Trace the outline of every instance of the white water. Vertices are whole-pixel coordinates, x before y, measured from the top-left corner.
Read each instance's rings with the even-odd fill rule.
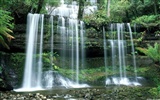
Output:
[[[76,83],[80,84],[79,83],[79,40],[78,27],[78,20],[75,20],[75,27],[76,41]]]
[[[61,51],[60,53],[61,59],[60,63],[62,68],[66,67],[65,66],[65,63],[64,63],[66,59],[66,51],[67,47],[66,49],[67,43],[67,39],[66,35],[67,37],[66,31],[65,22],[65,18],[60,16],[58,19],[58,25],[57,29],[60,35],[60,43],[61,41],[60,45]]]
[[[51,26],[51,44],[50,42],[51,46],[51,53],[50,57],[51,61],[51,68],[52,70],[53,60],[54,55],[53,57],[54,51],[54,32],[53,27],[54,29],[53,24],[53,19],[54,21],[53,16],[51,16],[49,22],[50,20]]]
[[[60,18],[59,22],[58,31],[61,35],[60,40],[61,40],[61,44],[60,45],[62,49],[61,48],[61,52],[60,56],[62,57],[61,60],[61,66],[59,66],[63,68],[67,66],[66,65],[65,63],[69,56],[70,59],[71,57],[71,63],[68,65],[71,65],[71,69],[76,73],[74,74],[73,72],[72,77],[72,81],[68,79],[64,78],[63,77],[63,82],[61,79],[62,84],[65,84],[65,87],[72,87],[76,88],[86,86],[88,87],[88,85],[84,84],[80,84],[79,79],[79,75],[80,63],[84,63],[84,61],[83,61],[85,56],[84,51],[85,51],[84,48],[84,25],[81,21],[79,25],[79,20],[75,19],[66,19],[63,17],[59,16]],[[83,59],[81,62],[80,58]],[[79,27],[80,25],[80,29]]]
[[[118,74],[112,75],[114,76],[108,77],[106,79],[106,85],[112,84],[119,85],[140,85],[140,83],[138,83],[137,76],[136,67],[136,63],[135,56],[133,53],[133,64],[129,64],[134,66],[133,67],[134,72],[131,73],[135,73],[135,79],[130,79],[129,77],[131,76],[128,76],[126,70],[126,66],[128,66],[130,65],[126,63],[127,57],[126,58],[127,50],[127,42],[124,37],[125,27],[126,29],[125,24],[123,24],[117,23],[116,25],[114,24],[111,25],[111,31],[109,36],[113,38],[107,41],[105,37],[104,39],[104,53],[105,67],[111,66],[107,63],[107,57],[110,57],[106,55],[108,54],[112,54],[110,55],[112,62],[111,60],[112,71]],[[133,51],[134,52],[134,47],[132,35],[131,28],[129,23],[127,23],[127,27],[129,31],[130,41],[132,42],[130,42],[132,49],[131,55]],[[107,50],[111,52],[109,52],[108,53],[106,49],[108,45],[111,48],[110,49]],[[116,68],[119,68],[119,70],[120,71],[116,72],[118,69]],[[107,46],[107,42],[109,42]],[[114,34],[116,33],[117,35]],[[105,36],[105,34],[103,35]]]
[[[36,13],[33,17],[31,14],[28,15],[29,19],[29,23],[28,30],[29,28],[28,35],[29,33],[27,48],[27,52],[25,66],[24,78],[23,83],[23,87],[21,88],[39,88],[41,87],[39,83],[37,83],[41,81],[40,76],[41,78],[41,72],[42,60],[41,56],[42,58],[42,43],[41,45],[43,38],[43,29],[40,30],[41,35],[40,33],[41,39],[40,37],[40,42],[39,57],[38,62],[37,62],[33,62],[36,61],[36,57],[35,59],[34,57],[36,53],[36,51],[34,47],[36,47],[38,46],[34,43],[38,42],[33,39],[36,38],[37,38],[39,30],[38,31],[38,26],[41,20],[42,25],[41,23],[42,26],[43,24],[43,15],[41,16],[37,14]],[[36,69],[39,72],[37,73],[36,74]],[[36,63],[38,63],[37,66],[34,64]],[[37,68],[33,68],[33,65],[34,65],[34,67],[38,67]],[[36,81],[38,82],[35,82]]]
[[[39,54],[38,65],[37,78],[37,87],[39,88],[43,87],[41,85],[42,71],[42,67],[43,65],[42,60],[42,56],[43,50],[42,52],[43,48],[43,27],[44,15],[40,15],[42,16],[41,22],[41,26],[40,37],[39,47],[39,51],[38,56]],[[35,71],[34,73],[36,73]],[[27,62],[26,61],[26,63],[27,63]]]
[[[16,90],[19,91],[31,91],[36,89],[40,90],[42,89],[41,84],[42,68],[42,58],[43,38],[43,21],[44,15],[34,14],[28,14],[28,18],[27,31],[27,45],[25,66],[23,82],[22,88]],[[38,27],[40,25],[41,27],[40,31]],[[36,56],[36,54],[39,57],[38,59]],[[36,48],[40,47],[39,48],[39,49]],[[40,45],[37,45],[38,44]]]
[[[133,39],[132,32],[131,28],[130,23],[127,23],[128,29],[129,27],[130,39],[131,43],[132,53],[133,57],[132,55],[133,59],[134,70],[136,82],[138,82],[137,77],[137,70],[136,59],[134,46]]]
[[[83,66],[84,68],[85,62],[85,53],[84,46],[85,48],[84,40],[85,42],[84,35],[84,23],[82,22],[80,22],[80,29],[78,28],[79,24],[79,21],[76,19],[69,19],[69,24],[68,29],[69,33],[68,34],[69,44],[71,44],[71,51],[70,49],[69,53],[71,57],[71,65],[70,63],[72,71],[76,71],[76,72],[75,76],[73,73],[72,78],[73,81],[74,79],[76,83],[79,84],[79,70],[81,66],[81,70]]]
[[[79,84],[79,70],[80,58],[79,49],[80,51],[79,45],[80,47],[79,42],[79,29],[78,27],[79,23],[77,19],[74,18],[77,18],[77,13],[75,12],[78,12],[77,7],[76,5],[71,5],[71,6],[69,9],[65,3],[64,5],[64,0],[61,0],[61,5],[57,10],[57,14],[56,12],[52,13],[55,15],[59,15],[59,17],[58,30],[61,35],[61,42],[62,42],[61,46],[62,50],[61,49],[61,54],[60,54],[62,58],[61,67],[65,67],[66,66],[65,63],[64,63],[67,58],[67,55],[70,54],[71,54],[71,65],[72,71],[75,71],[76,73],[76,75],[72,75],[72,80],[76,81],[77,84]],[[71,17],[68,20],[69,26],[66,26],[66,23],[65,23],[67,19],[64,18],[64,16]],[[70,49],[68,53],[68,51],[70,44],[69,46],[71,40],[71,51]],[[83,44],[83,39],[82,42]]]
[[[127,46],[123,43],[125,42],[123,38],[124,38],[123,35],[123,31],[124,27],[123,26],[125,25],[121,24],[117,24],[117,28],[118,42],[118,50],[119,64],[119,68],[120,76],[121,80],[123,77],[126,78],[126,67],[125,69],[126,65],[125,60],[125,56],[126,52],[125,54],[125,48],[123,47]],[[114,56],[113,54],[112,56]]]
[[[105,28],[103,26],[103,40],[104,52],[104,64],[105,68],[107,69],[107,47],[106,36]],[[106,74],[108,72],[106,71],[108,70],[105,70]]]
[[[81,69],[85,69],[83,68],[87,65],[85,65],[85,59],[86,61],[85,57],[86,59],[85,54],[85,37],[84,33],[85,35],[84,22],[82,21],[80,21],[80,38],[81,44],[80,49],[81,47],[81,63],[80,61],[81,65]]]
[[[43,66],[43,59],[42,61],[43,53],[43,37],[44,31],[43,33],[44,22],[43,24],[44,19],[44,15],[36,14],[28,14],[28,22],[27,33],[28,35],[26,57],[26,62],[23,81],[23,87],[19,89],[15,89],[15,91],[32,91],[55,88],[53,87],[57,86],[72,87],[76,88],[83,87],[88,87],[88,85],[86,84],[79,84],[79,71],[80,63],[84,62],[85,61],[80,62],[80,55],[82,60],[84,56],[84,29],[83,22],[80,22],[80,29],[81,27],[80,31],[78,27],[79,25],[79,21],[75,19],[69,19],[69,26],[66,26],[65,22],[65,18],[61,16],[58,19],[58,24],[57,29],[59,34],[61,38],[60,39],[61,43],[59,44],[61,48],[61,56],[62,58],[60,63],[62,68],[66,66],[65,65],[64,61],[66,60],[66,56],[68,53],[69,45],[67,44],[71,37],[72,44],[71,45],[72,49],[70,50],[72,59],[72,65],[73,69],[76,73],[76,75],[73,75],[73,81],[61,76],[60,74],[53,70],[54,60],[53,62],[54,52],[54,33],[53,16],[50,17],[49,22],[51,30],[50,29],[50,34],[51,36],[49,40],[50,42],[50,60],[51,66],[48,70],[43,72],[42,70]],[[79,45],[79,38],[81,38],[81,45]],[[81,49],[81,54],[80,52]]]
[[[70,4],[65,4],[64,0],[59,1],[61,2],[61,5],[60,6],[56,8],[52,7],[47,7],[47,10],[49,10],[49,8],[54,8],[54,10],[52,11],[48,11],[49,15],[51,12],[51,15],[56,15],[70,18],[77,19],[78,12],[79,8],[78,3],[76,1],[72,1],[72,3]],[[84,15],[86,14],[88,14],[86,15],[91,14],[97,10],[97,6],[96,3],[97,5],[97,0],[88,0],[86,1],[90,2],[91,6],[85,6],[84,9]]]
[[[50,69],[48,71],[44,72],[44,76],[45,76],[43,80],[45,81],[44,84],[45,82],[45,86],[48,90],[49,89],[53,87],[54,78],[52,74],[53,67],[54,65],[54,60],[53,62],[54,56],[54,36],[53,23],[53,19],[54,21],[53,16],[50,16],[49,22],[51,26],[50,31],[51,35],[50,40],[50,48],[51,46],[50,51],[50,63],[51,61]]]

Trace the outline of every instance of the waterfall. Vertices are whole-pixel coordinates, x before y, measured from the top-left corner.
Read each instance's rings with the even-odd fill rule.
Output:
[[[104,52],[104,65],[106,69],[107,69],[107,48],[106,35],[105,28],[103,26],[103,40]],[[106,73],[107,73],[107,70],[106,71],[105,69]]]
[[[112,84],[121,85],[141,85],[138,83],[137,76],[136,65],[135,54],[133,54],[134,50],[134,46],[133,41],[131,28],[129,23],[126,24],[126,25],[123,23],[119,23],[115,24],[111,24],[110,30],[111,30],[110,34],[109,35],[111,39],[107,40],[104,36],[104,52],[105,67],[113,66],[112,67],[112,69],[113,73],[117,73],[110,77],[108,77],[106,79],[106,85]],[[126,70],[126,66],[130,66],[129,65],[128,63],[126,63],[127,55],[127,45],[128,43],[131,44],[131,51],[130,49],[133,59],[133,64],[130,64],[131,65],[133,65],[135,76],[134,75],[135,79],[133,80],[134,79],[129,79],[129,77]],[[128,31],[130,38],[130,43],[127,41],[126,41],[125,37],[124,37],[127,32],[126,31],[126,30],[130,30]],[[110,59],[112,60],[110,64],[109,65],[109,61],[108,64],[106,59],[110,53]],[[106,48],[109,46],[109,47],[107,50]],[[105,36],[106,34],[103,35]]]
[[[22,88],[15,90],[16,91],[31,91],[54,88],[55,86],[68,87],[85,87],[89,85],[83,84],[79,84],[79,75],[80,63],[84,63],[85,52],[84,47],[84,24],[82,21],[80,22],[76,19],[68,19],[69,23],[65,23],[68,21],[63,16],[59,16],[58,20],[57,21],[58,25],[57,26],[57,32],[59,35],[60,45],[59,43],[60,51],[59,49],[61,58],[60,61],[60,67],[65,69],[66,65],[65,63],[68,56],[72,59],[70,66],[71,64],[72,70],[77,74],[73,74],[73,78],[74,79],[70,80],[67,78],[61,76],[58,72],[53,69],[54,65],[54,59],[53,61],[54,53],[54,16],[50,16],[48,25],[49,25],[49,30],[50,36],[51,37],[47,38],[50,44],[49,46],[50,48],[50,53],[49,57],[50,63],[50,67],[44,70],[43,69],[45,65],[43,65],[43,53],[45,53],[43,50],[43,43],[45,31],[44,19],[44,15],[38,14],[28,14],[27,29],[27,38],[26,57],[23,82]],[[70,45],[70,41],[71,39],[71,43]],[[70,47],[71,44],[71,49]],[[70,56],[68,55],[71,54]],[[81,61],[79,60],[82,59]]]
[[[61,46],[60,44],[61,48],[60,46],[61,50],[60,55],[62,57],[61,60],[62,58],[61,63],[61,67],[64,67],[66,65],[64,64],[66,57],[66,51],[67,47],[66,49],[67,44],[66,46],[67,42],[67,38],[66,35],[67,37],[66,31],[65,22],[65,18],[63,17],[59,17],[58,20],[58,25],[57,29],[59,34],[60,34],[60,38]]]
[[[132,32],[131,28],[130,23],[127,23],[129,29],[130,37],[131,45],[132,53],[133,57],[132,55],[133,59],[134,70],[136,82],[138,81],[137,78],[137,72],[136,59],[134,46],[133,39]]]
[[[42,89],[41,88],[41,84],[42,68],[42,52],[43,44],[42,46],[43,42],[43,21],[44,15],[34,14],[35,15],[29,14],[28,15],[28,20],[27,31],[28,35],[27,36],[28,41],[27,45],[25,66],[23,82],[23,84],[22,88],[29,90],[33,89],[34,88]],[[39,28],[39,23],[40,25],[40,31]],[[40,47],[39,48],[39,49],[36,48]],[[35,56],[38,55],[38,57]]]
[[[76,39],[76,83],[80,84],[79,83],[79,39],[78,28],[78,24],[77,19],[75,23],[75,27]]]
[[[69,19],[69,25],[68,27],[69,35],[68,39],[70,44],[71,44],[71,49],[69,53],[71,58],[71,65],[70,63],[72,71],[76,70],[76,75],[72,75],[72,80],[75,80],[78,85],[79,83],[79,70],[81,66],[81,68],[84,67],[85,63],[84,61],[85,59],[85,53],[84,46],[85,48],[84,40],[85,42],[84,35],[84,23],[81,21],[79,22],[77,19]],[[79,25],[78,25],[80,22],[80,26],[80,27],[78,27]]]
[[[50,16],[49,20],[50,26],[51,24],[50,31],[51,35],[50,40],[49,44],[50,42],[50,61],[51,65],[50,63],[50,69],[45,72],[44,73],[44,77],[45,75],[44,79],[45,83],[45,87],[50,89],[51,88],[53,87],[54,77],[53,76],[53,72],[54,60],[53,62],[54,56],[54,30],[52,29],[54,29],[53,25],[54,27],[53,23],[53,19],[54,21],[53,16]]]
[[[42,67],[43,65],[42,60],[42,56],[43,50],[42,52],[43,48],[43,27],[44,15],[42,15],[41,23],[41,27],[40,38],[39,48],[39,52],[38,56],[39,54],[38,65],[37,78],[37,87],[40,87],[41,89],[41,83],[42,71]],[[26,63],[27,63],[27,62],[26,61]]]
[[[84,29],[85,31],[84,26],[84,22],[82,21],[80,21],[80,37],[81,41],[80,39],[81,43],[81,63],[80,61],[81,65],[82,70],[83,69],[85,65],[85,57],[86,59],[85,54],[85,35],[84,35],[85,33]]]

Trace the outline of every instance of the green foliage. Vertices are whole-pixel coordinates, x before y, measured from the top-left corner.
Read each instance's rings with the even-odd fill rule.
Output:
[[[144,26],[145,27],[156,26],[160,24],[160,15],[144,15],[140,17],[139,17],[132,21],[132,23],[140,24]]]
[[[114,2],[111,4],[111,9],[110,7],[111,11],[110,9],[111,15],[110,15],[112,22],[122,22],[126,19],[127,15],[125,14],[127,14],[127,10],[128,10],[131,4],[128,0],[122,0]]]
[[[156,62],[158,62],[160,59],[160,44],[156,43],[155,42],[154,47],[148,44],[148,48],[144,48],[138,47],[136,49],[143,53],[152,59]]]
[[[60,3],[60,1],[58,0],[47,0],[46,3],[51,6],[54,7],[52,6],[57,7]]]
[[[160,87],[159,85],[156,89],[156,87],[150,89],[149,92],[149,93],[155,97],[159,97],[158,96],[160,97],[160,89],[159,91]]]
[[[12,57],[10,57],[11,65],[12,68],[18,69],[16,67],[20,67],[20,68],[23,68],[25,62],[25,55],[23,53],[14,53],[10,55]],[[23,69],[22,70],[23,70]],[[23,72],[23,71],[22,71]]]
[[[58,70],[60,68],[56,65],[57,61],[57,58],[55,57],[59,56],[56,52],[52,55],[51,53],[43,53],[42,58],[43,56],[42,60],[43,59],[44,70],[47,70],[49,68],[50,70],[51,66],[54,70]]]
[[[0,43],[5,47],[8,49],[9,49],[9,47],[5,41],[6,38],[10,43],[10,40],[14,38],[14,37],[9,34],[10,33],[13,31],[9,30],[13,28],[13,24],[11,22],[13,19],[14,18],[10,16],[10,12],[2,10],[0,10]]]
[[[140,23],[143,22],[142,24],[148,25],[147,22],[151,22],[151,25],[158,24],[156,23],[157,22],[160,23],[158,15],[153,15],[154,13],[154,7],[155,2],[153,1],[146,1],[144,2],[140,0],[135,1],[123,0],[111,0],[110,9],[110,16],[108,19],[107,14],[106,3],[105,5],[104,1],[99,1],[100,4],[98,5],[101,6],[98,11],[90,15],[85,15],[83,19],[87,24],[91,24],[92,25],[96,24],[98,26],[102,25],[102,23],[115,22],[129,22],[134,19],[134,21],[136,17],[137,19],[135,20],[139,23],[139,19],[141,21]],[[157,21],[153,23],[154,19]],[[150,9],[148,10],[146,12],[146,9]],[[145,21],[144,23],[143,21],[144,19]]]
[[[101,68],[93,68],[80,70],[79,77],[80,81],[85,81],[83,80],[87,81],[92,82],[90,81],[95,81],[104,77],[105,77],[106,74],[105,71],[104,67],[99,67]],[[74,70],[68,69],[64,69],[60,68],[58,69],[59,73],[60,73],[65,76],[69,78],[73,78],[71,77],[76,76],[76,71]]]
[[[58,0],[46,0],[45,2],[45,6],[47,9],[49,13],[50,15],[54,9],[60,5],[60,1]],[[44,9],[45,9],[45,8],[44,7]]]
[[[153,85],[154,86],[159,86],[160,84],[160,79],[159,68],[158,67],[154,65],[149,65],[151,66],[145,67],[147,66],[143,67],[149,69],[142,74],[147,80],[150,80],[147,82],[151,82]]]
[[[150,23],[155,21],[157,17],[157,15],[151,15],[149,16],[146,15],[139,17],[136,19],[134,19],[136,20],[132,22],[143,23]]]
[[[141,67],[137,69],[137,72],[140,74],[145,74],[145,72],[149,71],[150,68],[148,67]]]
[[[59,73],[71,79],[73,74],[74,74],[76,73],[72,70],[70,69],[66,69],[62,68],[64,69],[60,68],[58,70]]]
[[[104,10],[99,10],[94,13],[90,15],[85,15],[83,19],[84,22],[89,25],[96,27],[98,29],[100,29],[102,25],[106,25],[109,21],[110,23],[110,19],[106,16],[106,11]]]

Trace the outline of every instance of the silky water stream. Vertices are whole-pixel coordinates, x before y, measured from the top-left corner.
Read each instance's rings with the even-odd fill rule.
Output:
[[[61,1],[61,6],[54,10],[53,15],[45,17],[43,14],[33,14],[29,13],[27,19],[27,32],[26,57],[22,87],[18,89],[15,89],[15,91],[32,91],[45,90],[57,88],[83,88],[90,87],[91,85],[80,82],[80,70],[86,68],[86,51],[87,47],[85,46],[87,37],[86,38],[85,31],[84,22],[76,19],[78,18],[70,15],[77,15],[77,5],[72,5],[71,9],[66,9],[67,11],[62,10],[67,7],[62,0]],[[134,51],[134,46],[132,32],[131,27],[129,23],[116,23],[110,25],[109,29],[106,32],[106,27],[103,28],[103,54],[104,64],[106,76],[105,80],[101,82],[103,82],[103,86],[114,85],[124,85],[139,86],[143,85],[137,80],[142,80],[142,77],[137,77],[137,72],[136,57]],[[63,69],[70,65],[70,70],[74,72],[74,74],[70,75],[72,77],[68,78],[66,76],[62,75],[54,69],[55,63],[54,59],[55,57],[55,50],[56,52],[58,47],[60,59],[58,62],[59,67]],[[46,53],[44,49],[46,44],[46,40],[48,41],[47,52],[50,52],[49,60],[48,62],[50,63],[49,67],[45,68],[46,66],[44,63],[44,57]],[[128,53],[132,55],[132,64],[128,63],[127,58]],[[129,65],[132,72],[132,76],[129,75],[127,69]],[[113,74],[109,76],[107,74],[109,69],[111,69]],[[130,39],[126,39],[125,36],[127,33]],[[64,63],[70,59],[69,64]],[[108,40],[106,37],[108,34],[110,37]],[[56,38],[58,33],[58,43]],[[46,29],[47,24],[49,28]],[[82,77],[88,77],[87,75]],[[48,34],[48,37],[45,35]]]

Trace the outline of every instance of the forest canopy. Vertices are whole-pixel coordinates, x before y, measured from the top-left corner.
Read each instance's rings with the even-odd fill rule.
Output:
[[[97,29],[103,25],[105,25],[112,22],[131,22],[144,25],[146,27],[159,25],[160,23],[160,0],[97,0],[97,4],[98,10],[94,12],[90,15],[83,15],[83,13],[85,6],[93,5],[94,4],[87,2],[90,0],[75,0],[73,1],[77,1],[78,6],[79,4],[78,18],[82,20],[87,24],[94,25],[96,25],[92,27],[97,27]],[[13,24],[21,23],[25,23],[23,22],[26,21],[26,17],[28,13],[36,13],[51,14],[47,12],[53,12],[52,11],[60,5],[60,0],[1,0],[0,3],[0,14],[2,15],[0,18],[0,30],[6,31],[4,32],[1,31],[0,38],[1,38],[1,43],[6,47],[8,48],[6,43],[2,42],[3,41],[5,41],[8,36],[4,35],[4,34],[13,32],[10,30],[13,29]],[[65,0],[63,1],[67,4],[71,4],[72,0]],[[48,11],[46,9],[46,7],[48,7]],[[148,23],[152,23],[153,24],[148,24]],[[10,37],[11,39],[14,37]],[[6,22],[5,23],[5,24],[2,23]],[[4,25],[3,27],[1,26]]]

